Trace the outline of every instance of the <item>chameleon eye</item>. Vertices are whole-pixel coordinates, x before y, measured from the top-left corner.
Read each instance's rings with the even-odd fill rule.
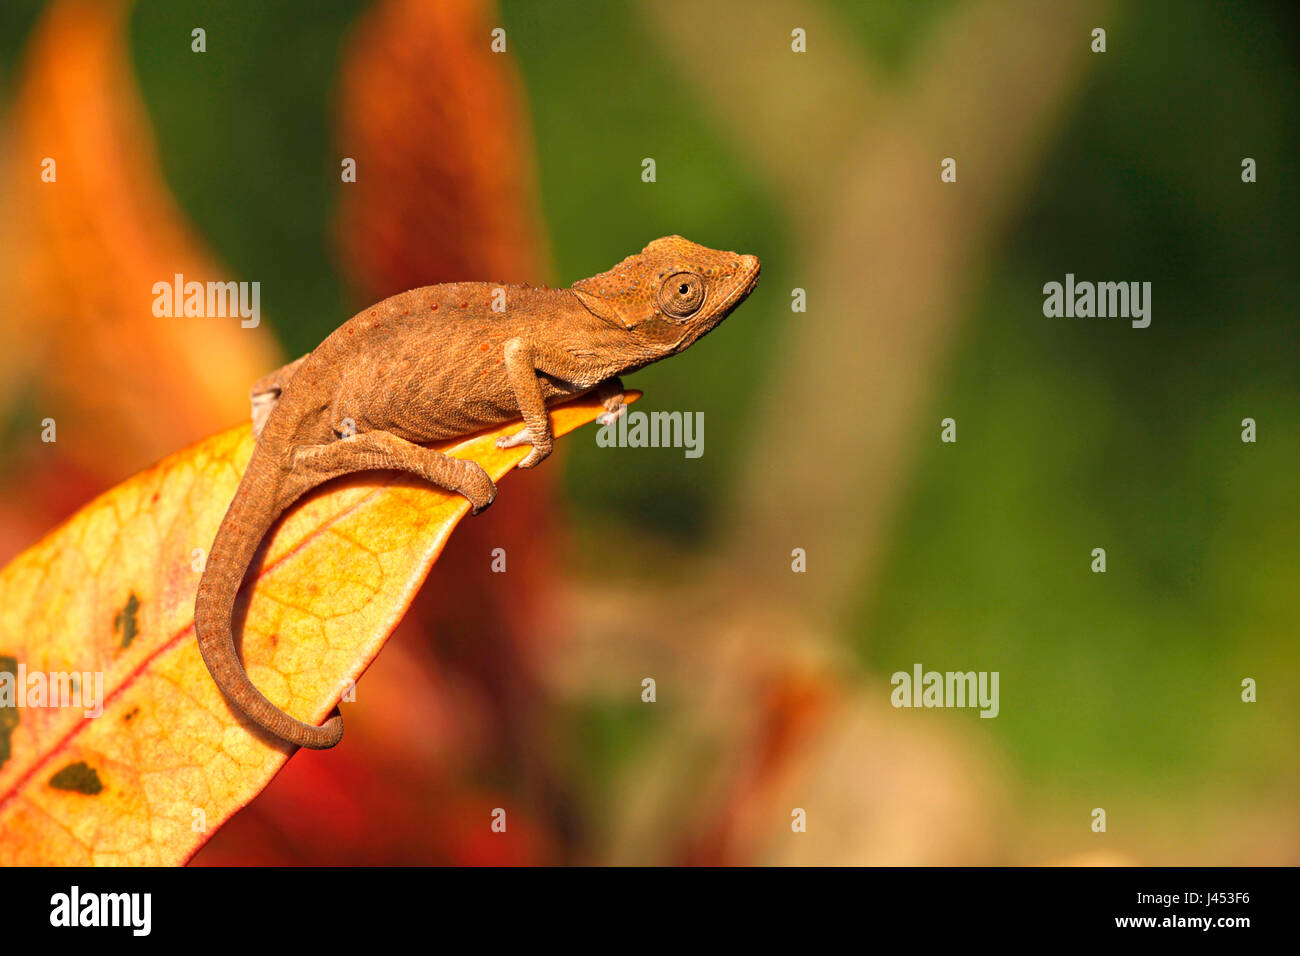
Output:
[[[679,319],[685,319],[696,313],[702,305],[705,297],[704,285],[699,276],[691,273],[676,273],[666,278],[661,286],[659,294],[660,305],[667,314]]]

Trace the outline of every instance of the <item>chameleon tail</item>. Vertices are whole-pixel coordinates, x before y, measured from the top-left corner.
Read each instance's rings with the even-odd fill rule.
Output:
[[[333,748],[341,739],[343,731],[342,717],[335,713],[321,727],[304,723],[280,709],[258,690],[244,669],[235,648],[232,618],[236,597],[244,577],[264,537],[285,509],[303,494],[326,479],[285,475],[259,445],[255,450],[233,502],[220,525],[199,587],[195,607],[195,628],[202,657],[217,686],[236,710],[276,737],[297,745],[315,749]],[[285,487],[285,480],[294,482],[293,487]]]

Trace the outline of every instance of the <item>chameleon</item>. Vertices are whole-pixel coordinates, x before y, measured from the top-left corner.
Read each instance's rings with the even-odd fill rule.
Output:
[[[407,471],[468,500],[475,515],[492,504],[498,489],[480,464],[422,446],[521,419],[524,427],[496,440],[497,447],[532,446],[517,467],[534,468],[550,454],[554,445],[547,406],[589,393],[599,399],[604,409],[596,421],[608,425],[624,412],[622,376],[680,352],[713,329],[748,297],[757,284],[761,265],[757,257],[712,249],[675,236],[656,239],[609,270],[562,289],[483,282],[446,283],[414,289],[383,300],[345,321],[312,352],[258,380],[251,390],[254,448],[233,499],[218,528],[196,595],[194,620],[199,650],[213,680],[233,709],[281,741],[314,749],[332,748],[343,736],[342,716],[336,711],[320,726],[301,721],[276,706],[253,684],[236,651],[232,618],[237,594],[261,543],[284,512],[309,490],[342,475],[373,470]]]

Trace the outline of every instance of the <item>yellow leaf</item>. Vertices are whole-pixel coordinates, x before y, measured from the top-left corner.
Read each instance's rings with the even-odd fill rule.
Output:
[[[193,606],[201,569],[195,549],[208,549],[254,447],[248,425],[218,434],[155,465],[98,498],[0,572],[0,667],[18,701],[0,700],[0,865],[181,864],[226,820],[255,797],[287,760],[294,748],[270,739],[230,710],[201,661],[193,629]],[[271,701],[304,720],[320,722],[375,656],[401,617],[469,503],[409,476],[374,471],[341,479],[308,496],[277,526],[246,584],[235,614],[245,667]],[[494,438],[518,429],[518,422],[435,448],[478,461],[496,481],[520,461],[529,448],[496,449]],[[81,706],[37,706],[34,681],[46,681],[76,678],[90,699],[67,698],[93,707],[97,682],[102,681],[101,715],[88,720]],[[580,399],[551,410],[557,437],[593,420],[602,408],[592,399]]]

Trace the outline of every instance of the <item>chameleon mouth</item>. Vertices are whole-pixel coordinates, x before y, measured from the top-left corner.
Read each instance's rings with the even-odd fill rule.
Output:
[[[740,256],[741,266],[736,283],[720,307],[719,312],[724,314],[734,308],[752,292],[758,281],[761,269],[761,264],[758,258],[752,255]]]

